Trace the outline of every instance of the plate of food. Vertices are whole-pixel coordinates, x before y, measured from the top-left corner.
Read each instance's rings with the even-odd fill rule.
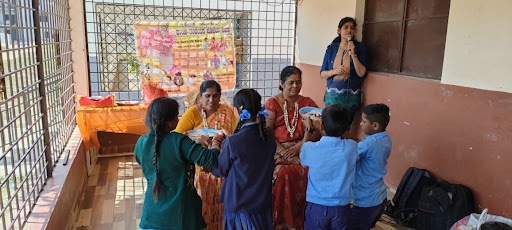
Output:
[[[304,107],[299,110],[299,114],[305,119],[309,118],[314,119],[321,119],[322,109],[314,107]]]
[[[220,130],[214,129],[196,129],[198,130],[194,130],[188,131],[188,136],[196,137],[204,135],[206,135],[211,138],[212,137],[216,136],[214,135]]]

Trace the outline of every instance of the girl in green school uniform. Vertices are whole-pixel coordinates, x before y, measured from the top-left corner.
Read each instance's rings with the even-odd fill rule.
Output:
[[[210,143],[212,148],[208,149],[196,143],[183,134],[173,132],[178,122],[178,103],[173,99],[164,97],[153,100],[149,106],[145,120],[145,124],[149,129],[148,133],[140,137],[136,144],[134,152],[137,162],[141,165],[143,173],[148,182],[141,216],[140,229],[165,229],[188,230],[197,230],[205,228],[206,224],[201,214],[202,206],[201,199],[198,195],[193,183],[194,177],[194,164],[213,168],[217,167],[217,159],[221,143],[224,138],[223,134],[217,134]]]

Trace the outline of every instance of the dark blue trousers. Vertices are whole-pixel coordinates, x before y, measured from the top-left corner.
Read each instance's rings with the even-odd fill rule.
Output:
[[[380,218],[384,211],[387,202],[386,198],[382,203],[376,206],[370,207],[360,207],[354,206],[351,211],[350,230],[369,230],[374,227],[376,223]]]
[[[307,202],[305,209],[305,213],[304,230],[347,230],[349,226],[350,214],[351,210],[350,205],[340,206],[325,206],[313,203]]]

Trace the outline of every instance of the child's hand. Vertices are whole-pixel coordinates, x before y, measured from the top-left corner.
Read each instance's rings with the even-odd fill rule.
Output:
[[[318,131],[322,130],[322,123],[321,119],[310,119],[312,118],[308,119],[311,120],[312,124],[309,124],[312,126],[306,126],[309,127],[313,127],[314,129]]]
[[[220,132],[216,133],[212,140],[212,147],[215,148],[220,149],[220,148],[222,144],[222,143],[226,137],[226,136],[223,132]]]
[[[311,118],[309,117],[305,119],[306,121],[306,127],[312,127],[312,122],[313,122]]]
[[[210,140],[210,138],[206,135],[203,135],[195,137],[193,139],[191,138],[193,140],[197,143],[202,145],[203,147],[207,148],[212,144],[212,140]]]
[[[320,140],[321,136],[322,136],[320,131],[321,125],[321,121],[315,120],[310,119],[312,118],[308,118],[306,123],[307,125],[306,131],[304,135],[303,142],[313,141],[317,141]]]

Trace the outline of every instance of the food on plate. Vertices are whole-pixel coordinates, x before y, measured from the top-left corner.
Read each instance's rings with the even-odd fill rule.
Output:
[[[320,118],[321,116],[321,114],[316,111],[312,111],[312,112],[307,113],[307,116],[313,119],[314,118]]]
[[[304,107],[300,109],[299,112],[303,118],[304,119],[310,118],[313,119],[320,119],[321,117],[322,109],[314,107]]]

